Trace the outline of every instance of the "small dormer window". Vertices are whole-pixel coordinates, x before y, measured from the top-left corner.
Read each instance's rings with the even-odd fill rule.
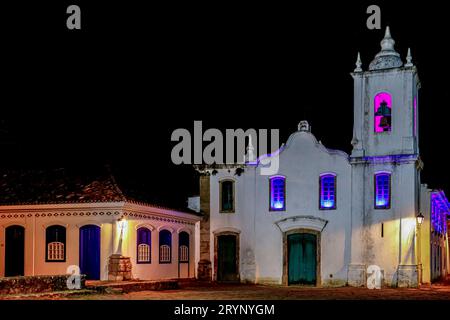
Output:
[[[386,132],[390,132],[392,129],[392,99],[390,94],[383,92],[376,95],[374,101],[374,133]]]

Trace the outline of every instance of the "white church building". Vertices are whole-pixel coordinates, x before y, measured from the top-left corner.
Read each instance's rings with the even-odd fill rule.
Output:
[[[368,70],[363,70],[359,54],[355,70],[351,74],[354,80],[354,122],[351,154],[328,149],[317,140],[306,121],[302,121],[279,151],[279,170],[275,176],[260,175],[263,164],[259,161],[242,165],[217,165],[196,167],[200,173],[200,207],[204,217],[200,229],[198,278],[221,281],[236,281],[267,284],[330,286],[365,286],[375,274],[380,276],[384,286],[415,287],[447,275],[449,263],[447,228],[447,216],[450,211],[449,203],[442,191],[429,189],[419,178],[423,166],[419,151],[419,76],[409,51],[404,63],[394,48],[394,42],[387,27],[380,51],[369,65]]]

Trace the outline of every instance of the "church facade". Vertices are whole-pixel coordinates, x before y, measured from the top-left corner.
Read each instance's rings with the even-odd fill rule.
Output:
[[[370,64],[368,70],[363,71],[359,53],[355,71],[350,74],[354,80],[354,122],[351,154],[326,148],[313,135],[307,122],[300,122],[298,129],[278,151],[279,169],[277,174],[272,176],[261,175],[262,161],[248,162],[243,165],[200,166],[200,207],[205,217],[201,225],[200,234],[198,277],[206,279],[287,285],[298,284],[321,286],[367,286],[375,275],[382,285],[405,287],[415,287],[422,283],[428,283],[446,275],[449,263],[447,228],[447,216],[450,211],[449,203],[442,191],[430,189],[420,181],[420,173],[423,166],[419,151],[419,125],[418,121],[420,80],[409,51],[404,63],[394,48],[394,43],[388,27],[380,51]]]

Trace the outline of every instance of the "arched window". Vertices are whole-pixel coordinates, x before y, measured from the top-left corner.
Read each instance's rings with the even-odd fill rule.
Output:
[[[220,212],[234,212],[235,205],[234,204],[234,181],[230,180],[224,180],[220,182]]]
[[[140,264],[151,263],[151,232],[148,228],[142,227],[137,230],[137,263]]]
[[[319,181],[320,189],[320,199],[319,203],[320,209],[325,210],[336,209],[336,176],[333,174],[324,174],[320,176],[320,183]]]
[[[382,172],[384,173],[379,173],[375,174],[375,209],[389,209],[391,201],[391,177],[390,173],[386,173]]]
[[[179,233],[179,262],[182,263],[188,263],[189,261],[189,235],[188,233],[183,231]]]
[[[284,211],[286,208],[286,196],[285,198],[286,189],[285,178],[281,176],[277,176],[275,177],[271,177],[270,180],[270,206],[269,204],[270,211]]]
[[[46,228],[46,262],[65,262],[66,258],[65,252],[66,240],[66,228],[62,226],[58,225],[54,225]]]
[[[171,255],[172,237],[171,232],[167,230],[161,230],[159,234],[159,262],[162,263],[171,263]]]
[[[392,114],[392,100],[391,95],[385,92],[381,92],[376,95],[374,99],[374,133],[385,132],[390,132],[392,129],[392,120],[391,122]]]

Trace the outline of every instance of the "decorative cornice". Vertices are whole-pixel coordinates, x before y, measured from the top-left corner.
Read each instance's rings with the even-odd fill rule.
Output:
[[[376,156],[354,157],[350,157],[350,163],[353,164],[394,164],[394,165],[398,164],[415,163],[418,161],[421,163],[421,161],[418,154],[403,154],[401,155],[396,155]]]
[[[149,220],[174,223],[186,225],[195,225],[196,222],[201,220],[201,217],[193,214],[165,209],[146,206],[142,204],[130,203],[121,203],[121,205],[115,204],[114,208],[93,206],[90,208],[85,206],[77,208],[62,206],[51,206],[47,205],[35,206],[0,206],[0,219],[16,219],[53,217],[57,218],[64,217],[117,217],[121,215],[136,219]],[[153,212],[144,212],[151,210]]]
[[[63,212],[53,211],[51,212],[47,212],[21,213],[22,214],[14,213],[0,213],[0,219],[12,219],[37,218],[56,217],[95,217],[99,216],[110,217],[117,217],[123,214],[122,212],[116,211],[115,212],[107,211],[95,212],[97,211],[77,212],[78,211],[70,212]],[[150,214],[146,213],[136,213],[128,211],[124,211],[123,216],[135,219],[150,220],[164,222],[174,223],[186,225],[195,225],[195,221],[191,221],[184,219],[167,216]]]
[[[195,225],[195,221],[191,221],[183,219],[171,217],[157,215],[145,213],[137,213],[131,212],[127,210],[123,213],[124,217],[136,218],[144,220],[151,220],[156,221],[173,223],[189,225]]]
[[[23,213],[19,214],[20,213],[8,213],[5,211],[0,212],[0,219],[23,218],[31,218],[36,217],[34,218],[57,217],[75,217],[110,216],[117,216],[121,214],[119,211],[111,212],[113,211],[99,211],[101,212],[93,211],[62,211],[53,210],[49,212],[44,211]]]
[[[313,216],[301,215],[285,218],[274,223],[279,227],[282,232],[286,232],[291,230],[303,228],[305,229],[309,229],[317,231],[322,232],[328,223],[328,221],[324,219]]]

